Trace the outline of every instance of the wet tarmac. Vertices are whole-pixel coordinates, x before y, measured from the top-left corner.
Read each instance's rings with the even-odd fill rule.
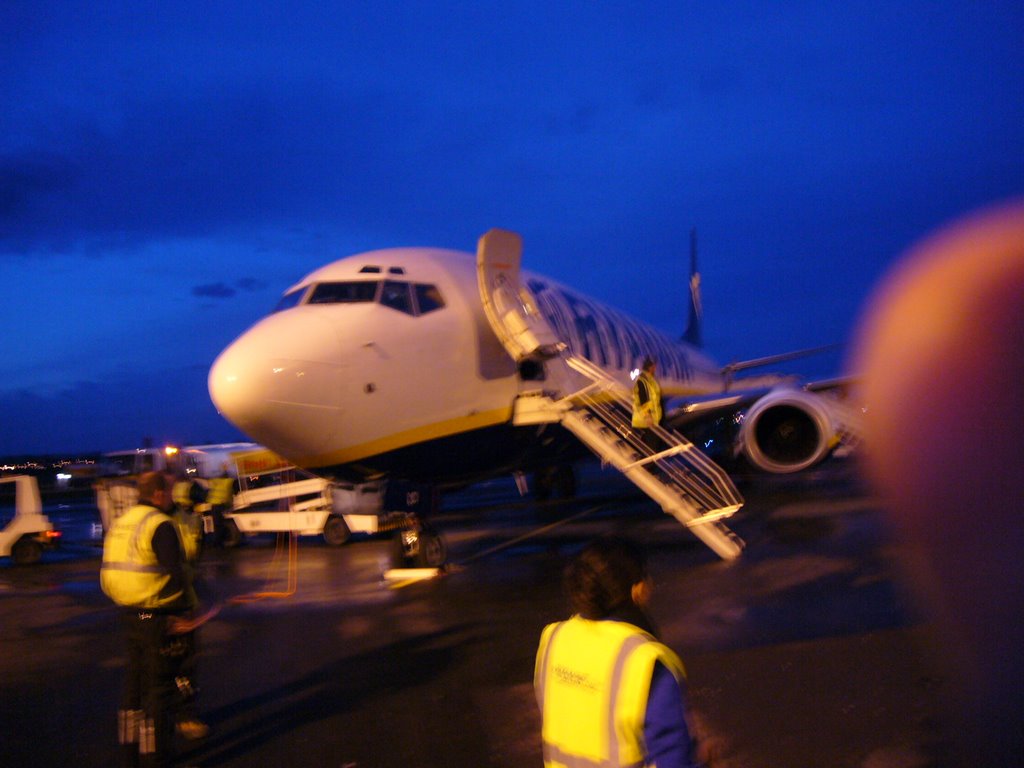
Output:
[[[822,767],[911,768],[941,765],[946,733],[939,704],[947,682],[932,654],[932,635],[901,588],[896,566],[900,553],[887,537],[876,503],[860,489],[852,466],[839,460],[801,478],[761,478],[740,483],[748,503],[730,524],[748,543],[740,560],[726,564],[622,480],[591,468],[575,502],[542,506],[518,498],[510,479],[449,496],[434,523],[446,540],[453,569],[443,577],[397,586],[382,577],[392,564],[390,538],[366,538],[335,549],[314,538],[301,538],[291,574],[286,549],[272,537],[257,537],[237,549],[205,553],[201,566],[201,591],[208,602],[230,601],[219,615],[201,629],[200,708],[213,733],[200,743],[184,745],[183,764],[207,766],[323,766],[353,768],[541,765],[538,717],[532,691],[534,653],[541,627],[565,616],[558,584],[563,564],[594,536],[621,532],[648,547],[655,583],[652,610],[664,640],[678,651],[687,665],[691,702],[701,730],[716,755],[713,765],[734,768]],[[18,567],[0,559],[0,763],[15,766],[116,766],[115,717],[125,659],[115,610],[98,588],[99,543],[90,536],[95,513],[87,504],[46,510],[66,534],[63,549],[34,566]]]

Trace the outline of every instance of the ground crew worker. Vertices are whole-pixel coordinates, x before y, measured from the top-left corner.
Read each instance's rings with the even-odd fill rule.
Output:
[[[649,356],[644,359],[641,369],[633,384],[633,393],[632,427],[646,446],[656,453],[662,449],[662,442],[655,433],[654,428],[660,426],[662,419],[662,395],[660,385],[655,377],[656,365],[655,359]]]
[[[185,473],[180,473],[173,486],[174,521],[178,527],[187,569],[194,586],[198,585],[198,561],[202,547],[202,520],[197,507],[203,503],[207,494],[206,489]],[[174,678],[180,697],[180,704],[176,717],[176,732],[191,740],[204,738],[209,732],[209,727],[198,718],[196,706],[198,659],[197,633],[192,630],[181,634],[181,639],[185,646],[185,651],[175,672]]]
[[[168,478],[158,471],[142,474],[138,482],[139,502],[115,520],[105,538],[100,578],[103,591],[116,603],[126,609],[123,615],[128,647],[128,663],[124,694],[119,715],[119,736],[124,766],[169,766],[173,753],[173,719],[178,691],[174,676],[187,647],[179,630],[187,612],[195,606],[196,599],[186,566],[177,526],[167,513],[172,503]]]
[[[202,531],[201,519],[197,512],[197,506],[205,501],[207,493],[205,489],[191,477],[185,474],[181,474],[173,485],[173,496],[175,520],[182,534],[182,541],[187,562],[194,564],[199,557]]]
[[[223,545],[226,534],[226,522],[225,513],[232,509],[235,482],[228,473],[227,464],[223,464],[221,477],[209,479],[209,489],[206,499],[213,524],[212,539],[212,546],[219,547]]]
[[[684,666],[676,654],[656,639],[651,623],[643,609],[650,591],[644,556],[635,547],[616,538],[591,543],[566,569],[565,586],[574,615],[570,619],[546,626],[542,633],[535,665],[535,690],[541,713],[544,762],[548,766],[694,768],[699,765],[686,711]]]

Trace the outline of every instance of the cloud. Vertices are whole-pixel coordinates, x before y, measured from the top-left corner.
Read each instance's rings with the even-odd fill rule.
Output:
[[[210,298],[230,298],[236,295],[237,291],[229,286],[222,282],[216,282],[218,283],[206,284],[193,287],[192,294],[196,296]]]
[[[194,286],[191,290],[192,295],[205,298],[227,299],[236,296],[239,291],[254,293],[264,290],[267,286],[267,282],[254,278],[245,277],[234,281],[233,288],[222,281]]]
[[[113,237],[140,240],[205,236],[286,222],[296,225],[391,219],[390,211],[420,203],[442,188],[458,197],[472,197],[452,176],[468,172],[472,144],[436,129],[447,117],[445,106],[400,86],[350,85],[326,92],[320,82],[307,81],[261,90],[210,85],[187,94],[126,101],[118,121],[103,123],[99,115],[66,115],[63,131],[39,130],[32,136],[33,152],[9,155],[0,162],[0,221],[3,225],[3,248],[9,251],[56,249],[69,241],[108,240]],[[488,133],[478,132],[478,140],[491,141]]]
[[[42,197],[72,190],[76,183],[77,172],[74,164],[65,157],[57,154],[42,152],[0,155],[0,221],[6,229],[7,222],[30,214]]]

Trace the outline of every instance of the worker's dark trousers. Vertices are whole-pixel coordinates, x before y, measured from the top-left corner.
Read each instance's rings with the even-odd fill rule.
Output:
[[[198,692],[197,674],[198,670],[197,656],[198,650],[197,633],[193,631],[177,636],[181,644],[171,647],[174,652],[171,656],[174,662],[174,668],[173,672],[176,691],[174,714],[175,723],[185,720],[198,720],[195,697]]]
[[[226,505],[214,505],[210,508],[209,513],[213,522],[213,531],[210,540],[210,545],[215,548],[223,548],[226,537],[226,520],[225,513],[229,507]]]
[[[166,630],[169,616],[145,611],[130,611],[123,614],[128,646],[128,665],[122,702],[119,714],[119,740],[123,757],[122,764],[134,768],[163,768],[170,765],[173,757],[174,717],[178,694],[174,678],[181,662],[182,644],[179,637],[168,635]]]
[[[653,429],[645,428],[633,427],[634,434],[638,437],[651,452],[655,454],[659,453],[668,447],[661,438],[657,435]],[[663,477],[664,473],[656,463],[650,463],[646,465],[647,470],[658,477]]]

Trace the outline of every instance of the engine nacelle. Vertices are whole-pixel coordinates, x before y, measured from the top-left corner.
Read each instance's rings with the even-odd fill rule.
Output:
[[[753,465],[765,471],[776,473],[788,473],[802,471],[827,457],[837,443],[837,421],[827,401],[820,396],[802,389],[784,388],[774,390],[758,400],[745,414],[738,440],[739,449]]]

